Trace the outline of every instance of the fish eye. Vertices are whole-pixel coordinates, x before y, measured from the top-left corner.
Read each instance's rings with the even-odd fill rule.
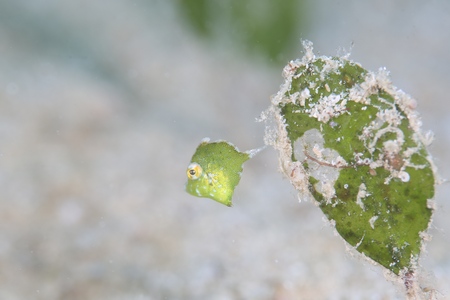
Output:
[[[199,178],[202,174],[202,170],[201,166],[197,163],[194,162],[194,163],[189,164],[189,165],[187,169],[187,177],[191,180],[195,180]]]

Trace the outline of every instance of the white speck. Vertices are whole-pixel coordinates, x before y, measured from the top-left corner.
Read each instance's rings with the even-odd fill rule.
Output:
[[[410,180],[410,176],[409,173],[405,172],[406,171],[402,171],[398,173],[398,179],[399,177],[401,181],[404,182],[408,182]]]
[[[395,108],[394,109],[390,109],[382,110],[377,113],[377,117],[384,122],[387,122],[389,125],[398,126],[400,125],[403,117],[401,115]]]
[[[374,224],[375,222],[378,218],[378,216],[373,216],[373,217],[369,219],[369,223],[372,229],[374,229]]]
[[[424,142],[425,146],[427,146],[431,145],[434,139],[434,133],[430,131],[427,131],[423,137],[423,144]]]
[[[311,110],[310,116],[315,118],[319,121],[326,123],[332,118],[336,117],[347,111],[346,108],[346,101],[345,99],[341,101],[341,95],[331,94],[328,96],[322,97],[318,102]]]
[[[308,88],[304,88],[306,89],[303,89],[298,97],[298,101],[300,106],[305,106],[305,100],[309,99],[311,95],[310,94],[310,90]]]
[[[370,158],[366,158],[363,160],[363,164],[366,165],[370,164],[371,163],[371,159]]]
[[[365,232],[364,234],[359,242],[355,245],[355,249],[357,249],[362,243],[364,239],[365,235]]]
[[[196,187],[195,191],[198,196],[201,196],[201,193],[198,187]]]
[[[268,146],[263,146],[261,147],[256,149],[252,149],[244,152],[249,155],[250,158],[254,157],[257,154],[261,151],[265,149]]]
[[[305,54],[302,60],[304,62],[302,63],[307,63],[315,59],[315,56],[313,50],[313,44],[312,42],[307,40],[303,40],[302,43],[303,47],[305,50]]]
[[[313,152],[316,156],[318,159],[322,159],[322,150],[324,150],[320,148],[318,144],[315,144],[313,148]]]
[[[335,196],[334,182],[320,181],[316,186],[318,190],[320,190],[323,195],[327,200],[327,203],[330,203],[332,198]]]
[[[387,153],[391,155],[399,153],[401,149],[401,145],[396,141],[390,140],[383,142],[384,149]]]
[[[298,92],[294,92],[296,93],[291,94],[289,98],[290,100],[293,104],[296,104],[296,102],[298,98],[300,93]]]
[[[361,183],[357,196],[356,204],[358,204],[365,212],[365,207],[363,201],[362,203],[362,198],[364,198],[369,195],[368,194],[364,183]]]

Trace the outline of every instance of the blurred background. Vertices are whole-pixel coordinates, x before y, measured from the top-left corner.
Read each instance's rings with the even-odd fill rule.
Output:
[[[382,299],[402,299],[401,290],[383,277],[383,271],[346,251],[344,243],[327,223],[319,209],[309,202],[299,202],[294,190],[278,171],[276,151],[269,148],[247,163],[231,209],[208,199],[196,198],[184,192],[185,168],[202,137],[230,140],[243,151],[263,145],[264,124],[255,122],[283,81],[280,71],[287,62],[302,55],[300,39],[311,39],[318,55],[336,55],[351,51],[351,58],[370,70],[387,67],[395,84],[418,100],[424,130],[433,130],[437,138],[430,149],[443,178],[450,178],[450,108],[448,92],[450,77],[450,6],[447,0],[371,1],[253,0],[120,0],[88,1],[42,0],[26,1],[0,0],[0,299]],[[450,299],[449,202],[450,184],[445,183],[437,187],[435,216],[431,231],[433,237],[422,260],[425,285],[436,289],[443,299]]]

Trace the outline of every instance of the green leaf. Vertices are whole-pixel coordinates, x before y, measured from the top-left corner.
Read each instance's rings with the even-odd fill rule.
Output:
[[[187,170],[187,174],[188,180],[186,186],[186,191],[192,195],[200,197],[206,197],[228,206],[232,206],[232,198],[234,191],[240,180],[243,163],[249,159],[255,152],[241,152],[233,145],[225,141],[210,142],[205,138],[195,151]]]
[[[305,195],[311,195],[328,219],[334,223],[339,234],[357,250],[397,275],[412,270],[420,253],[424,234],[431,220],[432,210],[427,203],[434,195],[435,181],[432,162],[426,148],[430,138],[420,132],[420,121],[415,110],[415,101],[392,85],[385,70],[381,69],[376,73],[366,71],[359,65],[344,58],[315,57],[310,47],[302,60],[293,61],[284,70],[286,83],[273,101],[272,111],[279,122],[277,139],[271,141],[281,152],[280,157],[283,170],[297,189]]]

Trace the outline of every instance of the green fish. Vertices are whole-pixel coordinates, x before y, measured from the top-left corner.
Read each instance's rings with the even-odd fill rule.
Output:
[[[223,141],[209,142],[209,139],[203,139],[197,148],[186,171],[188,179],[186,186],[186,191],[190,194],[199,197],[204,197],[212,199],[227,206],[232,206],[232,198],[234,191],[240,180],[243,168],[242,164],[262,149],[251,150],[246,152],[240,152],[233,144]]]

